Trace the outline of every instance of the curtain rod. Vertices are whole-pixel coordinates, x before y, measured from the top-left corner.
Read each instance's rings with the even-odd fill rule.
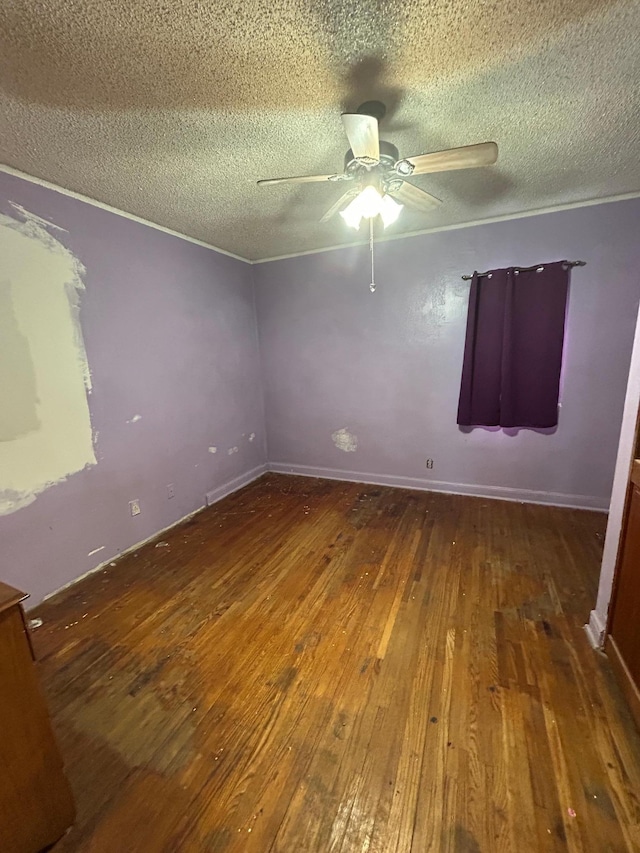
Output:
[[[544,268],[544,264],[527,267],[517,267],[513,268],[519,272],[536,270]],[[580,260],[575,261],[566,261],[564,262],[568,267],[585,266],[587,262]],[[473,276],[471,275],[463,275],[462,280],[472,280]],[[488,275],[490,271],[480,273],[476,274],[480,277]]]

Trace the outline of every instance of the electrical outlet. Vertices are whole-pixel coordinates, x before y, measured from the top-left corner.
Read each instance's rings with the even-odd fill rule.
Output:
[[[134,499],[129,502],[130,512],[132,517],[139,515],[141,512],[140,503],[139,499]]]
[[[171,499],[175,497],[175,492],[174,483],[173,485],[172,483],[167,485],[167,499]]]
[[[429,469],[433,469],[434,465],[434,460],[430,458],[426,460],[426,468]]]

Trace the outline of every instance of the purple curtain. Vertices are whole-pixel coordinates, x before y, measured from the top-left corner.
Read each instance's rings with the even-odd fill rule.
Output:
[[[470,293],[465,348],[457,422],[461,425],[544,428],[556,426],[558,421],[558,401],[569,277],[569,268],[564,261],[543,265],[530,271],[513,268],[495,270],[483,275],[473,274]]]

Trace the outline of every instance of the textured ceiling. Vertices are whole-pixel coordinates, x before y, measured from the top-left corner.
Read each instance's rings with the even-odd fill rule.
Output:
[[[339,218],[324,225],[317,221],[342,191],[339,185],[321,184],[257,188],[258,178],[339,170],[347,147],[339,114],[367,99],[380,98],[389,108],[380,133],[407,155],[493,139],[501,146],[498,164],[490,168],[416,177],[413,182],[443,199],[444,204],[428,216],[403,212],[392,234],[472,221],[565,203],[640,191],[640,0],[414,0],[349,3],[336,0],[54,0],[10,0],[0,6],[0,162],[253,260],[353,241],[355,235]]]

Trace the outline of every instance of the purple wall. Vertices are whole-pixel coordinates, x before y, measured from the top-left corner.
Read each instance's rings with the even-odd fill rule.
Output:
[[[0,518],[0,579],[32,593],[31,606],[48,593],[204,505],[206,493],[217,490],[216,496],[256,473],[265,462],[263,411],[251,266],[221,254],[20,179],[0,173],[0,211],[14,216],[9,200],[68,231],[55,234],[86,267],[86,289],[81,300],[81,320],[93,384],[89,400],[98,463],[47,489],[30,505]],[[128,501],[139,497],[142,511],[135,519],[130,516]],[[175,498],[167,499],[167,484],[175,485]],[[90,558],[89,551],[106,546]]]
[[[369,260],[366,248],[342,249],[267,263],[254,267],[265,393],[269,460],[275,469],[369,481],[594,507],[608,507],[640,291],[640,244],[637,239],[640,200],[605,204],[382,243],[376,246],[377,293],[369,293]],[[588,266],[573,270],[565,342],[561,422],[553,435],[529,431],[459,430],[456,420],[469,287],[460,275],[484,269],[565,259],[587,260]],[[335,447],[331,434],[344,427],[357,437],[357,449],[349,453]],[[426,470],[426,458],[434,459],[433,470]]]

